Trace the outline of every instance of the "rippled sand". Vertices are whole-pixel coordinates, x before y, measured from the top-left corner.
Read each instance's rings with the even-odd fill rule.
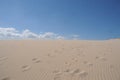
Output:
[[[0,80],[120,80],[120,40],[114,40],[94,41],[84,40],[47,40],[8,40],[0,41]]]

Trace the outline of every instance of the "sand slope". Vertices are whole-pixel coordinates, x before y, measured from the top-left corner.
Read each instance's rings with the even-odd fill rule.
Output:
[[[120,80],[120,40],[114,40],[96,41],[85,41],[73,40],[69,41],[65,40],[56,40],[50,41],[36,40],[8,40],[4,41],[0,41],[0,80]]]

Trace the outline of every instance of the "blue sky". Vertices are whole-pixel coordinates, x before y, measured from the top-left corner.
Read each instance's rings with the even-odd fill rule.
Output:
[[[3,28],[7,28],[11,27],[17,29],[18,31],[22,31],[23,30],[28,29],[33,32],[37,34],[47,32],[51,32],[65,36],[75,35],[79,35],[80,39],[105,39],[116,38],[120,37],[120,1],[118,0],[0,0],[0,27]]]

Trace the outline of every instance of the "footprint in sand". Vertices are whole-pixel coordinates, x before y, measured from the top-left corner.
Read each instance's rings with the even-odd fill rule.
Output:
[[[81,53],[78,53],[77,56],[84,57],[85,57],[85,55],[82,51]]]
[[[37,59],[38,58],[33,58],[32,61],[36,61]]]
[[[93,66],[93,64],[91,63],[87,63],[88,66]]]
[[[50,53],[48,53],[47,56],[50,57],[54,57],[54,55]]]
[[[1,79],[0,80],[11,80],[11,78],[9,77],[5,77]]]
[[[62,72],[58,70],[54,70],[53,73],[56,75],[61,75],[62,73]]]
[[[67,62],[65,62],[65,65],[69,65],[69,63]]]
[[[23,72],[27,71],[31,69],[31,66],[27,65],[23,65],[25,66],[22,66],[22,70]]]
[[[97,56],[94,58],[99,59],[99,57]]]
[[[65,65],[70,67],[72,64],[67,62],[65,62]]]
[[[100,57],[98,56],[95,58],[103,61],[104,61],[108,60],[104,57]]]
[[[104,57],[100,57],[99,59],[103,61],[104,61],[108,60]]]
[[[63,50],[65,50],[65,48],[60,48]]]
[[[93,64],[87,61],[84,61],[83,63],[89,66],[93,66]]]
[[[57,53],[60,51],[56,50],[53,52]]]
[[[72,58],[73,61],[77,62],[79,60],[76,58]]]
[[[53,72],[55,75],[53,80],[61,80],[61,78],[62,72],[58,70],[54,70]]]
[[[57,73],[61,71],[58,70],[54,70],[53,73]]]
[[[87,72],[83,70],[84,71],[80,71],[77,75],[80,77],[78,78],[83,78],[87,77],[88,73]]]
[[[67,69],[63,72],[67,72],[67,73],[71,71],[70,69]]]
[[[85,61],[82,63],[86,64],[89,62]]]
[[[9,58],[5,57],[0,57],[0,61],[3,61]]]
[[[40,63],[41,61],[41,60],[37,58],[33,58],[32,61],[35,63]]]
[[[55,76],[53,80],[61,80],[61,77],[59,76]]]
[[[1,66],[4,62],[5,61],[9,58],[6,57],[0,57],[0,64]]]
[[[70,72],[69,73],[73,76],[81,71],[79,70],[81,69],[76,69]]]
[[[114,68],[114,64],[113,66],[111,63],[110,68]]]
[[[78,59],[76,59],[75,62],[78,62]]]
[[[47,54],[48,57],[51,57],[51,54]]]

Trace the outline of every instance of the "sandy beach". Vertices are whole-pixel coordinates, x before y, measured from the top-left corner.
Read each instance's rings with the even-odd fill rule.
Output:
[[[118,39],[115,39],[111,40],[84,40],[1,40],[0,43],[0,80],[120,80],[120,40]]]

